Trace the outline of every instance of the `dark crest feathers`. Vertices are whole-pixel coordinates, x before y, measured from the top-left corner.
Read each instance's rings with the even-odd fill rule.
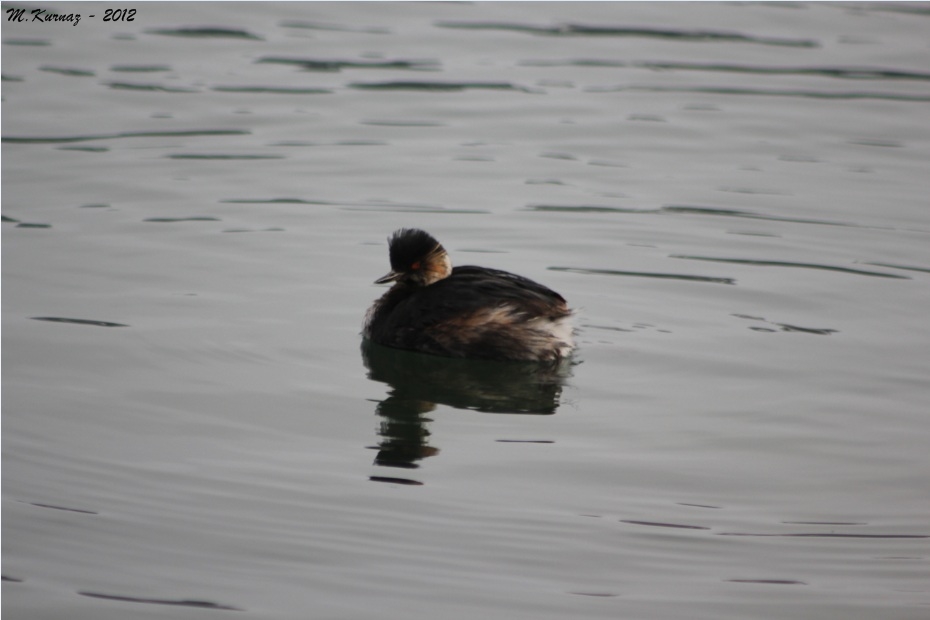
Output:
[[[421,260],[436,249],[440,245],[438,241],[428,233],[422,230],[404,228],[395,232],[389,239],[389,253],[391,268],[400,271],[408,270],[414,262]]]

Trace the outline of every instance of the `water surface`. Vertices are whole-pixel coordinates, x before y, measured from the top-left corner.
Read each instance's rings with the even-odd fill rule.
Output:
[[[762,3],[138,3],[133,22],[102,22],[107,4],[75,2],[55,8],[83,14],[79,24],[3,22],[3,607],[16,618],[402,618],[425,614],[451,618],[818,618],[918,620],[930,614],[928,410],[930,273],[928,12],[922,4]],[[363,311],[384,290],[370,283],[387,269],[386,235],[402,226],[421,226],[442,240],[455,262],[505,268],[556,288],[577,309],[578,355],[561,373],[444,360],[359,347]]]

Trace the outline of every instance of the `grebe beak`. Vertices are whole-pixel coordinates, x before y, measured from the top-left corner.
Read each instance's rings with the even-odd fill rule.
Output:
[[[403,274],[400,272],[392,270],[384,276],[374,281],[375,284],[382,284],[395,281],[399,279]]]

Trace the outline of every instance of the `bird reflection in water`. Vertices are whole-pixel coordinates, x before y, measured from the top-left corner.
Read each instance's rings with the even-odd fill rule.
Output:
[[[551,415],[555,413],[560,403],[562,388],[570,373],[570,362],[566,360],[553,364],[543,364],[536,362],[508,362],[446,358],[387,347],[365,340],[362,344],[362,356],[370,379],[387,384],[390,388],[388,396],[377,404],[376,412],[381,418],[375,465],[411,469],[418,467],[417,461],[438,453],[439,449],[429,445],[430,433],[426,426],[431,420],[424,416],[440,404],[460,409],[491,413]],[[403,479],[374,477],[372,479],[412,483]]]

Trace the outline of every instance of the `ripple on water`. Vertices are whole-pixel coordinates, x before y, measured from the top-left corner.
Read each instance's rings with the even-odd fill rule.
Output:
[[[713,42],[750,43],[766,45],[809,48],[821,46],[818,41],[811,39],[796,39],[765,37],[726,31],[641,27],[609,26],[565,23],[548,26],[503,22],[489,22],[441,21],[435,23],[436,27],[469,30],[494,30],[509,31],[536,35],[561,36],[626,37],[662,39],[695,42]]]
[[[622,92],[688,93],[747,96],[790,97],[835,100],[881,100],[907,102],[925,102],[930,101],[930,94],[917,94],[890,92],[868,91],[823,91],[796,89],[772,89],[720,86],[671,86],[649,85],[623,85],[586,87],[585,92],[598,93]]]
[[[440,70],[441,66],[437,60],[406,60],[402,59],[386,60],[343,60],[298,58],[271,56],[267,56],[254,61],[258,63],[292,65],[309,71],[332,72],[339,72],[345,69],[380,69],[426,71],[435,71]]]
[[[105,86],[114,89],[155,92],[178,94],[196,93],[200,91],[195,88],[175,86],[169,86],[158,83],[142,83],[118,81],[104,82]]]
[[[735,264],[755,266],[795,268],[830,271],[848,274],[895,279],[912,279],[907,276],[889,273],[857,269],[832,265],[773,260],[733,258],[714,257],[687,255],[670,255],[671,258]]]
[[[654,215],[658,214],[707,216],[740,218],[769,221],[832,226],[888,230],[888,227],[865,225],[850,222],[775,215],[745,210],[708,206],[686,205],[667,205],[657,208],[620,207],[609,205],[569,204],[531,204],[526,207],[530,211],[581,213],[589,212],[596,213],[645,214]],[[542,155],[566,159],[575,159],[571,156]],[[766,193],[755,190],[747,190],[751,193]]]
[[[99,593],[87,591],[79,591],[78,594],[88,597],[102,599],[125,602],[159,605],[187,607],[216,610],[243,611],[243,609],[227,605],[204,600],[188,599],[167,599],[145,598]]]
[[[222,221],[218,218],[209,216],[191,216],[187,217],[156,217],[146,218],[142,221],[153,223],[172,223],[192,221]]]
[[[528,93],[541,91],[507,82],[477,82],[425,81],[397,81],[382,82],[357,82],[349,83],[347,87],[364,90],[396,90],[430,92],[458,92],[468,90],[475,90],[517,91]]]
[[[11,39],[3,39],[3,45],[28,46],[42,47],[51,46],[52,42],[46,39]]]
[[[850,67],[782,66],[744,65],[725,63],[701,63],[658,61],[623,61],[611,59],[585,58],[555,60],[536,59],[521,61],[520,66],[547,67],[623,68],[627,67],[666,71],[676,70],[687,71],[771,75],[789,75],[812,76],[854,80],[895,80],[930,81],[930,73],[925,72],[856,66]]]
[[[85,319],[47,316],[48,317],[29,317],[34,320],[82,325],[87,325],[105,327],[128,327],[128,325],[124,324],[106,321]]]
[[[880,262],[866,262],[862,264],[878,266],[882,267],[927,273],[930,273],[930,268],[907,265],[895,264]]]
[[[443,127],[447,126],[445,122],[419,119],[362,119],[359,124],[376,126],[397,127],[409,127],[413,128],[420,127],[428,128],[437,127]]]
[[[660,272],[651,272],[629,271],[608,269],[565,267],[554,266],[547,269],[554,271],[595,275],[623,276],[678,280],[732,285],[737,283],[734,278],[724,277],[718,277],[684,274]]]
[[[82,514],[96,515],[100,513],[89,510],[44,503],[32,502],[22,502],[37,507]]]
[[[146,29],[144,33],[154,35],[209,39],[216,38],[228,38],[244,40],[263,41],[262,37],[241,29],[214,27],[180,27],[178,28],[164,28]]]
[[[210,89],[217,92],[248,94],[271,94],[294,95],[308,95],[331,94],[335,91],[331,89],[315,87],[288,87],[266,86],[215,86]]]
[[[731,314],[737,318],[760,322],[774,326],[774,328],[755,325],[748,328],[751,330],[761,332],[767,332],[771,333],[779,331],[801,333],[816,335],[830,335],[839,331],[831,328],[819,328],[805,327],[783,323],[769,321],[762,317],[740,314]]]
[[[343,146],[385,146],[390,144],[388,142],[376,140],[340,140],[332,142],[320,142],[297,140],[287,140],[278,142],[270,143],[269,146],[282,147],[320,147]]]
[[[432,213],[443,214],[486,214],[490,211],[477,209],[454,209],[437,205],[383,201],[368,201],[364,202],[329,200],[312,200],[296,198],[272,198],[270,199],[225,199],[220,201],[221,203],[236,204],[290,204],[328,206],[337,206],[346,210],[359,211]]]
[[[248,135],[252,132],[245,130],[229,130],[225,129],[213,130],[192,130],[143,131],[134,131],[105,134],[99,134],[64,136],[2,136],[2,142],[20,144],[66,143],[75,142],[124,138],[135,138],[156,137],[237,136]]]
[[[178,154],[167,154],[162,156],[169,159],[192,160],[264,160],[285,159],[284,155],[256,154],[231,154],[182,153]]]
[[[345,25],[332,23],[303,21],[299,20],[287,20],[280,23],[279,25],[284,28],[304,29],[325,31],[358,33],[367,34],[391,34],[391,29],[386,27]]]
[[[620,522],[634,525],[638,525],[654,527],[678,529],[697,530],[709,530],[709,527],[686,524],[661,522],[634,520],[621,519]]]
[[[162,72],[172,71],[172,67],[168,65],[150,64],[140,64],[138,65],[114,65],[110,66],[109,70],[115,72],[141,73]]]
[[[62,75],[76,77],[92,77],[97,74],[92,70],[67,67],[47,66],[40,66],[39,70],[52,73],[56,73]]]
[[[819,532],[787,533],[756,533],[734,532],[719,532],[718,535],[725,536],[758,537],[786,537],[790,538],[794,537],[807,538],[845,538],[868,539],[925,539],[930,538],[930,535],[920,534],[877,534],[855,533]]]
[[[782,585],[807,585],[805,582],[796,580],[782,579],[750,579],[745,578],[741,579],[729,579],[725,581],[733,583],[750,583],[759,584]]]

